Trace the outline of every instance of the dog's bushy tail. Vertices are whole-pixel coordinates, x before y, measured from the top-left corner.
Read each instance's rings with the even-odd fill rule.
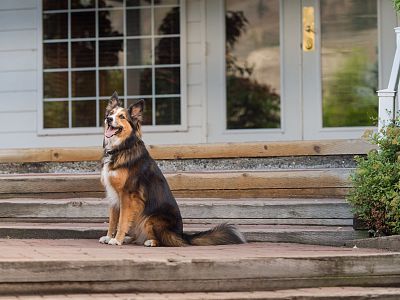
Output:
[[[229,224],[224,223],[217,226],[212,229],[206,231],[193,234],[183,234],[183,239],[187,241],[188,244],[192,245],[201,246],[214,245],[237,244],[241,244],[246,243],[246,240],[242,233],[234,226]]]

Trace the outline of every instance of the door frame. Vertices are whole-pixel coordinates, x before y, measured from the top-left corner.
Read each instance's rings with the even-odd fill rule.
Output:
[[[359,138],[368,127],[322,128],[322,96],[321,77],[319,0],[304,0],[300,1],[280,0],[280,29],[281,79],[281,129],[226,129],[226,84],[225,61],[225,15],[224,0],[205,0],[206,6],[206,39],[207,49],[206,64],[207,90],[206,94],[207,104],[207,142],[271,141],[294,140],[349,139]],[[378,14],[378,53],[379,75],[379,89],[383,88],[388,82],[396,45],[395,37],[393,29],[397,24],[397,18],[392,6],[391,0],[377,0]],[[314,52],[303,52],[302,47],[302,6],[315,6],[316,34],[316,48]]]

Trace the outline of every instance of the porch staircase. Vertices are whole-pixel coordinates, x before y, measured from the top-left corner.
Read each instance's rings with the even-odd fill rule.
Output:
[[[366,237],[366,232],[353,230],[353,216],[344,198],[350,189],[349,176],[354,165],[353,157],[354,149],[365,151],[369,145],[359,141],[332,142],[315,143],[300,142],[296,144],[228,144],[212,150],[213,146],[205,146],[201,149],[195,149],[191,146],[175,147],[171,150],[166,146],[164,152],[158,148],[150,147],[150,151],[157,160],[181,208],[185,232],[197,232],[223,222],[236,224],[250,242],[287,242],[342,246],[349,240]],[[107,226],[107,203],[104,199],[104,189],[100,183],[100,168],[98,160],[100,156],[99,149],[91,149],[83,153],[75,153],[72,157],[68,150],[51,151],[46,159],[40,152],[38,161],[34,161],[36,156],[28,150],[21,153],[22,161],[12,164],[4,162],[3,172],[0,176],[0,237],[23,238],[97,238],[105,233]]]
[[[131,295],[135,300],[153,296],[175,299],[268,299],[394,299],[400,296],[400,254],[376,249],[342,248],[346,241],[366,237],[366,231],[353,230],[353,216],[344,198],[351,187],[348,178],[354,165],[352,154],[365,154],[371,147],[360,141],[314,143],[302,142],[285,145],[271,155],[254,151],[255,146],[245,151],[244,145],[224,145],[218,150],[190,151],[150,148],[167,179],[181,209],[185,232],[198,232],[223,222],[235,223],[251,243],[243,245],[173,248],[148,248],[132,245],[117,247],[99,244],[96,239],[105,233],[107,225],[107,206],[99,179],[99,148],[73,155],[63,150],[50,150],[50,156],[58,154],[53,160],[22,151],[19,162],[15,153],[0,154],[0,268],[0,295],[45,294],[69,295],[76,293],[117,293],[116,297]],[[254,145],[267,151],[279,145]],[[236,146],[239,150],[236,156],[228,150]],[[384,291],[379,287],[393,287]],[[208,151],[208,157],[199,157]],[[174,294],[151,294],[147,293],[178,293]],[[375,288],[368,293],[366,287]]]

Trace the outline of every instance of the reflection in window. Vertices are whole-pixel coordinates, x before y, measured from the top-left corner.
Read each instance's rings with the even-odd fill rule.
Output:
[[[96,125],[96,102],[92,100],[87,100],[85,101],[72,101],[72,127],[95,127]]]
[[[226,75],[227,97],[227,129],[280,128],[280,51],[279,0],[262,0],[258,1],[248,0],[226,0]]]
[[[99,66],[103,67],[104,66],[122,66],[125,64],[124,63],[123,40],[108,40],[106,41],[99,41]]]
[[[377,0],[339,0],[333,1],[321,0],[321,45],[323,100],[323,127],[372,126],[378,114],[377,101],[375,92],[378,88],[377,38]]]
[[[178,98],[158,98],[156,104],[156,124],[161,125],[169,125],[180,124],[180,99]]]
[[[60,68],[67,68],[68,66],[68,44],[66,43],[52,43],[48,44],[44,44],[43,49],[43,55],[44,59],[43,64],[45,69]]]
[[[146,109],[144,113],[144,125],[175,125],[181,122],[181,105],[180,16],[180,0],[43,0],[43,119],[44,128],[75,128],[103,126],[104,112],[109,96],[116,90],[127,105],[143,98],[146,102]]]
[[[44,118],[44,128],[63,128],[68,127],[68,101],[59,101],[55,102],[44,102],[43,110]]]

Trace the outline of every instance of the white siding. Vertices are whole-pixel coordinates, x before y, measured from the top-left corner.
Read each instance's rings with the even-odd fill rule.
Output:
[[[0,117],[4,125],[0,130],[0,148],[64,147],[100,146],[102,142],[102,134],[41,136],[37,134],[38,115],[38,104],[40,100],[39,89],[41,69],[38,48],[41,38],[41,33],[38,19],[40,15],[39,9],[41,0],[0,0],[0,58]],[[184,132],[144,133],[144,141],[150,144],[197,143],[206,142],[205,71],[205,31],[204,0],[186,0],[186,37],[183,37],[187,44],[187,117],[188,130]]]

